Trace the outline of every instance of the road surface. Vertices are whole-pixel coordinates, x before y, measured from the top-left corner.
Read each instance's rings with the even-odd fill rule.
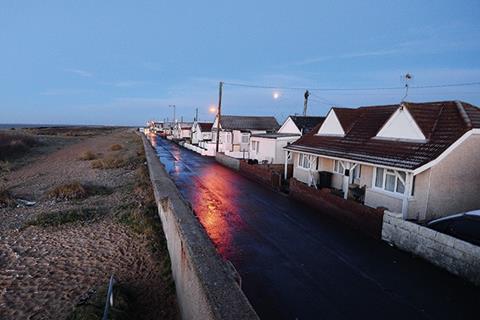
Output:
[[[389,246],[382,242],[368,238],[312,209],[281,194],[271,191],[220,165],[211,158],[201,156],[162,138],[157,138],[152,141],[156,146],[157,154],[185,198],[191,202],[196,214],[221,255],[232,262],[242,278],[242,288],[255,309],[262,319],[416,319],[479,319],[480,290],[432,265]]]

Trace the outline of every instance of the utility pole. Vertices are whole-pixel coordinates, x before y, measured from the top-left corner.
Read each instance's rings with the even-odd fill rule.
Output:
[[[310,94],[308,90],[306,90],[304,94],[304,103],[303,116],[306,116],[307,112],[308,99]]]
[[[194,121],[197,122],[198,122],[198,108],[196,108],[196,112]]]
[[[223,89],[223,83],[224,82],[220,81],[219,86],[219,97],[217,115],[217,125],[216,144],[216,153],[220,152],[219,151],[219,146],[220,132],[221,112],[222,99]]]
[[[169,107],[173,107],[173,121],[175,124],[176,120],[176,105],[169,105]]]

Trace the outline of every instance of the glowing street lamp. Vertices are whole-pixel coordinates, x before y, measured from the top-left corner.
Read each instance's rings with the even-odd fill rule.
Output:
[[[210,106],[209,111],[211,113],[216,113],[217,111],[216,107],[214,106]]]
[[[276,91],[274,91],[272,95],[273,97],[273,99],[277,100],[280,96],[280,92]]]

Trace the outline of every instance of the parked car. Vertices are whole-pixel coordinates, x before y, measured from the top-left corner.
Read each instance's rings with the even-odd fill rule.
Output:
[[[430,221],[427,225],[430,228],[443,233],[450,235],[454,237],[471,243],[480,246],[480,210],[476,210],[474,211],[466,212],[445,217]]]

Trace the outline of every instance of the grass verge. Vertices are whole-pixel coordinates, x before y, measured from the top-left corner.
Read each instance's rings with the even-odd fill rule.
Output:
[[[78,209],[74,209],[62,211],[43,213],[37,216],[33,219],[27,222],[24,227],[32,226],[47,227],[54,226],[58,226],[70,223],[79,222],[83,222],[92,220],[101,215],[104,211],[103,209],[95,208],[82,208]]]

